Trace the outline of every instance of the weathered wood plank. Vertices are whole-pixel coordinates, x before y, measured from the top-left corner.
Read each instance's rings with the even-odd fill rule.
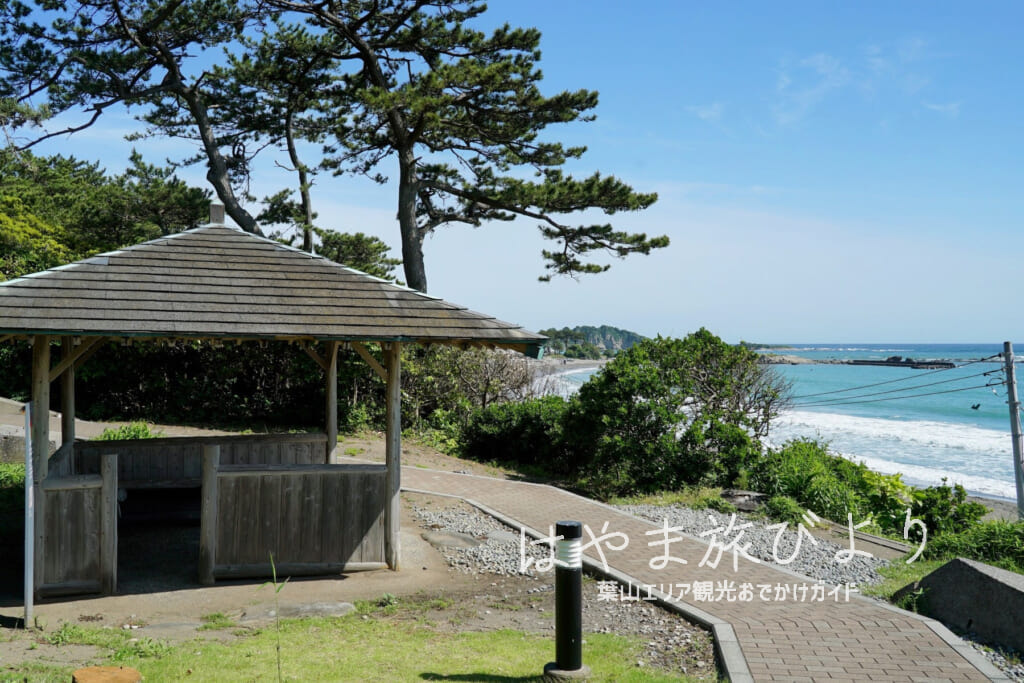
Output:
[[[74,338],[65,336],[61,341],[62,353],[62,364],[67,363],[66,368],[61,376],[61,440],[62,446],[72,444],[75,438],[75,378],[74,363],[81,354],[74,349]],[[83,345],[87,351],[91,343],[87,341]],[[72,471],[62,471],[60,475],[70,475]]]
[[[66,551],[64,547],[66,540],[63,534],[65,529],[59,516],[65,512],[64,507],[69,497],[69,492],[64,495],[54,492],[47,492],[44,496],[44,501],[49,507],[51,513],[45,521],[43,540],[45,552],[41,553],[37,552],[37,563],[41,557],[44,564],[36,567],[41,576],[37,584],[37,588],[48,583],[57,583],[62,581],[64,577],[63,566]]]
[[[68,581],[61,583],[50,584],[40,587],[37,592],[40,597],[58,597],[72,595],[82,595],[87,594],[102,593],[102,583],[98,580],[83,580],[79,581]]]
[[[357,353],[378,375],[382,379],[386,382],[388,376],[387,371],[369,352],[364,345],[358,342],[352,342],[350,345]]]
[[[268,558],[259,545],[258,506],[259,502],[260,478],[243,478],[236,479],[234,500],[235,510],[233,551],[230,556],[243,563],[253,563],[266,562]]]
[[[324,515],[329,514],[324,502],[322,476],[317,474],[308,474],[296,478],[301,484],[300,492],[302,496],[302,513],[299,521],[300,539],[303,551],[295,560],[302,562],[312,562],[321,561],[324,557],[322,530]]]
[[[59,478],[72,476],[74,473],[74,449],[72,441],[62,442],[62,446],[49,457],[48,469],[50,476]]]
[[[142,285],[164,285],[185,284],[189,291],[198,291],[209,286],[225,286],[237,291],[250,288],[266,290],[282,288],[295,291],[320,285],[319,290],[330,289],[336,291],[352,290],[377,292],[383,287],[393,287],[382,283],[360,280],[340,280],[332,277],[329,281],[307,274],[289,277],[285,273],[278,277],[270,277],[266,272],[257,269],[250,272],[240,271],[226,271],[219,275],[193,272],[183,269],[177,274],[172,272],[160,273],[143,272],[139,269],[121,268],[110,266],[79,266],[73,269],[48,273],[47,277],[51,283],[76,283],[80,287],[85,287],[84,283],[99,283],[109,287],[116,287],[126,283],[136,283]]]
[[[116,593],[117,579],[117,550],[118,544],[117,511],[117,464],[118,456],[114,454],[103,454],[101,462],[101,473],[102,481],[100,513],[101,528],[100,539],[100,579],[104,595]]]
[[[73,488],[69,489],[55,489],[45,492],[46,504],[51,512],[46,521],[44,532],[45,560],[38,588],[75,581],[91,581],[99,579],[100,529],[100,489]]]
[[[361,557],[362,561],[386,562],[386,534],[388,530],[385,524],[385,513],[387,501],[387,480],[386,473],[374,473],[364,492],[364,499],[362,505],[364,517],[364,527],[366,531],[363,543],[363,552]]]
[[[275,562],[276,571],[279,579],[291,576],[314,576],[387,569],[386,563],[297,563],[283,562],[279,564]],[[218,565],[215,570],[216,578],[230,579],[235,578],[262,578],[270,575],[270,563],[252,563],[246,564]]]
[[[390,300],[382,297],[379,301],[360,299],[358,304],[339,301],[335,298],[328,298],[317,304],[311,304],[308,297],[275,304],[245,300],[193,301],[166,294],[157,302],[152,295],[143,300],[128,296],[114,297],[79,296],[77,292],[57,292],[52,296],[4,295],[0,302],[3,307],[31,308],[38,313],[66,316],[74,312],[93,314],[116,309],[121,315],[130,314],[136,316],[158,312],[183,312],[214,313],[244,311],[256,314],[262,311],[272,313],[284,311],[297,315],[320,317],[327,309],[334,313],[350,317],[369,317],[394,316],[396,308]],[[456,308],[420,305],[408,308],[406,318],[447,318]],[[68,367],[91,350],[83,344],[72,358],[62,361],[51,370],[51,381],[55,380]],[[100,343],[106,340],[102,337],[95,337]]]
[[[329,363],[319,354],[306,342],[300,342],[296,345],[304,352],[326,372],[329,371]]]
[[[362,464],[353,464],[348,463],[336,465],[325,464],[303,465],[230,465],[222,466],[219,473],[221,478],[236,478],[259,477],[269,474],[299,475],[312,474],[339,474],[343,476],[347,473],[372,473],[383,474],[387,468],[383,465],[370,463]]]
[[[77,452],[102,451],[112,448],[122,451],[149,448],[200,446],[207,444],[216,444],[221,445],[255,443],[268,441],[276,443],[307,442],[323,442],[326,436],[321,432],[311,432],[307,433],[226,435],[184,437],[164,437],[149,439],[138,439],[107,442],[86,441],[79,442],[75,447]]]
[[[57,491],[81,489],[97,489],[102,487],[102,477],[98,475],[74,475],[66,477],[50,477],[42,483],[42,490],[47,491]]]
[[[218,535],[218,504],[219,500],[217,471],[219,466],[220,447],[216,445],[205,445],[202,452],[202,474],[199,570],[199,582],[204,585],[212,585],[214,581],[214,567],[216,563]]]
[[[276,557],[289,559],[295,561],[305,561],[309,558],[305,556],[302,542],[302,529],[306,521],[303,496],[304,477],[279,477],[280,494],[279,523],[279,533]]]
[[[275,558],[281,558],[279,538],[279,525],[281,518],[281,501],[282,481],[283,477],[271,475],[259,478],[258,506],[256,511],[258,524],[258,542],[257,551],[269,560],[271,552]]]
[[[188,323],[196,325],[197,329],[210,327],[208,323],[219,323],[214,329],[224,330],[226,323],[241,331],[251,328],[256,329],[301,325],[316,329],[348,326],[357,329],[384,329],[392,333],[396,330],[479,330],[479,323],[452,315],[452,311],[419,309],[423,312],[396,315],[396,310],[389,308],[372,309],[361,315],[346,309],[321,309],[317,312],[299,313],[290,308],[262,308],[224,305],[220,310],[197,311],[186,307],[163,307],[155,305],[150,308],[133,310],[108,306],[91,309],[71,307],[55,316],[52,309],[41,307],[26,309],[20,307],[0,309],[4,320],[37,322],[57,317],[61,323],[74,321],[76,326],[99,321],[120,321],[124,323],[149,324],[144,329],[155,329],[156,324]],[[495,324],[494,329],[503,329]]]
[[[76,362],[90,352],[93,346],[101,345],[106,339],[102,337],[88,340],[77,349],[73,349],[72,338],[66,336],[62,341],[62,360],[50,370],[49,376],[51,383],[70,370],[70,379],[72,388],[71,395],[70,413],[73,419],[74,412],[73,391],[73,382],[74,378],[73,371]],[[46,307],[45,301],[36,306]],[[72,430],[72,441],[73,439],[73,428]]]
[[[117,318],[68,317],[57,320],[49,316],[23,317],[24,310],[18,309],[13,317],[0,310],[0,330],[71,330],[83,334],[134,334],[158,337],[192,338],[223,337],[227,329],[230,333],[229,338],[243,337],[264,338],[315,338],[352,341],[365,340],[393,340],[397,338],[424,343],[458,342],[471,337],[483,337],[484,333],[474,326],[454,320],[449,326],[439,321],[434,325],[410,324],[408,320],[380,319],[370,322],[365,319],[354,319],[329,323],[302,321],[263,322],[262,320],[222,320],[198,321],[181,314],[178,319],[159,318],[140,320]],[[515,335],[514,330],[495,329],[487,331],[486,341],[498,345],[518,342],[521,338]]]
[[[321,535],[322,559],[326,562],[344,562],[343,552],[344,548],[343,529],[343,521],[339,508],[343,493],[342,477],[323,475],[322,479],[321,518],[322,518]]]
[[[259,291],[240,292],[238,287],[230,285],[212,286],[201,289],[173,283],[162,283],[160,287],[136,283],[138,287],[128,290],[123,288],[103,289],[94,286],[88,287],[72,279],[56,281],[34,279],[8,282],[0,294],[0,301],[5,297],[37,296],[58,299],[72,297],[78,300],[152,301],[154,293],[172,301],[217,303],[222,301],[245,302],[262,305],[283,305],[294,304],[348,306],[356,307],[372,305],[372,302],[386,301],[412,308],[430,308],[443,307],[455,310],[468,310],[463,307],[444,301],[423,298],[410,291],[385,292],[372,288],[353,290],[341,287],[307,291],[303,294],[297,290],[283,290],[269,287]],[[341,291],[350,292],[350,296],[340,300],[336,294]]]
[[[237,508],[233,501],[237,500],[236,491],[236,479],[220,477],[218,472],[217,483],[217,513],[214,522],[216,527],[215,560],[219,562],[224,562],[228,559],[235,558],[236,554],[234,542],[236,537],[235,532],[237,528],[236,518]]]

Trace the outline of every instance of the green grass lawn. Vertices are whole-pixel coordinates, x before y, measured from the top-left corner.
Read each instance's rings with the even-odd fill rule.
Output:
[[[366,619],[358,612],[342,618],[310,618],[281,622],[281,667],[284,681],[539,681],[544,664],[554,659],[554,637],[509,630],[453,633],[440,630],[407,608],[389,616],[382,610]],[[135,667],[150,681],[277,681],[277,631],[272,625],[223,642],[198,639],[173,646],[147,639],[131,642],[132,632],[65,625],[48,635],[50,643],[88,643],[102,647],[105,663]],[[677,681],[690,679],[673,674],[635,666],[643,651],[643,640],[606,634],[586,634],[583,660],[594,671],[593,681]],[[71,669],[52,665],[33,664],[0,672],[0,680],[69,681]]]

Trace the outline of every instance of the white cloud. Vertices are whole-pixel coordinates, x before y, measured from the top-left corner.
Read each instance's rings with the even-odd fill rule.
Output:
[[[922,103],[925,108],[945,115],[951,118],[958,118],[960,111],[961,103],[960,101],[945,103],[932,103],[926,101]]]
[[[712,104],[691,106],[687,107],[688,110],[702,120],[709,122],[718,122],[721,118],[724,111],[724,105],[718,101]]]
[[[823,101],[830,93],[843,87],[850,81],[850,72],[836,57],[823,53],[818,53],[798,61],[794,70],[784,64],[780,69],[776,90],[780,98],[774,109],[777,122],[783,125],[798,123]]]

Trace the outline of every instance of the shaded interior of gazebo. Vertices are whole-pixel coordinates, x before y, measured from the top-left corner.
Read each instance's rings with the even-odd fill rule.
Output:
[[[198,571],[200,583],[211,584],[220,578],[270,576],[272,555],[278,575],[329,574],[364,569],[399,568],[400,412],[400,361],[402,344],[445,344],[511,349],[539,358],[545,337],[223,224],[223,215],[215,213],[208,225],[0,284],[0,342],[26,338],[32,343],[32,416],[31,435],[34,591],[37,596],[117,592],[118,490],[201,487],[201,512]],[[111,442],[75,440],[75,373],[104,343],[128,338],[154,340],[218,340],[222,342],[282,342],[296,344],[324,370],[326,385],[326,424],[322,434],[193,437]],[[337,455],[337,353],[343,344],[356,351],[386,382],[386,464],[340,464]],[[49,455],[49,408],[52,383],[59,383],[63,444]],[[365,344],[379,344],[384,359],[377,360]],[[59,340],[59,359],[50,349]]]

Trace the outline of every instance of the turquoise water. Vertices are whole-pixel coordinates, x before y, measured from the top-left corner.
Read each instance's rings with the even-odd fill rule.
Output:
[[[776,421],[768,440],[777,444],[799,436],[827,440],[835,451],[885,473],[901,472],[906,482],[917,485],[936,485],[944,478],[964,485],[970,492],[991,497],[1015,499],[1010,430],[1002,359],[979,360],[1000,353],[1002,344],[860,344],[794,344],[792,349],[770,351],[818,360],[883,359],[896,355],[921,360],[953,360],[959,367],[938,372],[903,368],[820,364],[773,366],[793,384],[794,406]],[[588,371],[565,376],[568,385],[577,387],[594,372]],[[1024,345],[1014,346],[1024,353]]]

